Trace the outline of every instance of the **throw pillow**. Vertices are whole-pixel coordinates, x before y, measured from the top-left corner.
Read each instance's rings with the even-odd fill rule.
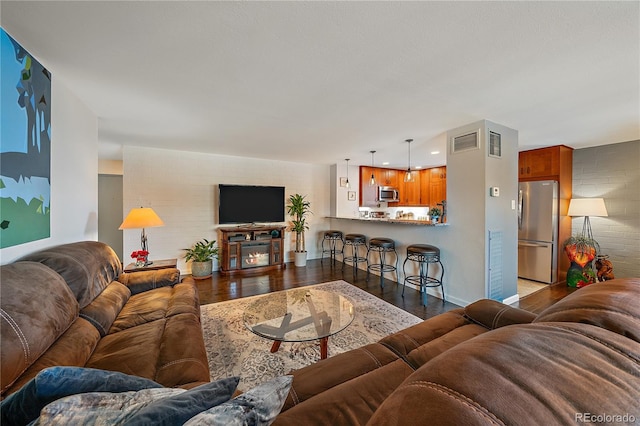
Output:
[[[161,388],[162,385],[147,379],[118,372],[78,367],[68,367],[58,366],[44,369],[17,391],[9,396],[0,403],[0,424],[6,424],[25,425],[38,418],[43,407],[56,400],[71,395],[90,392],[115,392],[134,391],[151,388]]]
[[[233,395],[236,389],[240,379],[239,377],[232,377],[201,385],[181,394],[168,398],[157,400],[141,409],[132,417],[124,422],[123,424],[127,426],[148,425],[160,426],[164,425],[168,426],[181,425],[194,416],[203,411],[211,408],[228,401]]]
[[[200,412],[228,400],[232,396],[239,381],[239,377],[231,377],[199,386],[189,390],[174,388],[146,389],[135,392],[125,392],[117,393],[97,392],[80,394],[66,397],[58,400],[46,406],[41,412],[40,416],[33,425],[105,424],[114,425],[179,425]]]
[[[291,387],[293,376],[281,376],[264,383],[229,401],[212,408],[197,415],[186,422],[183,426],[223,425],[227,426],[242,425],[270,425],[280,412]]]

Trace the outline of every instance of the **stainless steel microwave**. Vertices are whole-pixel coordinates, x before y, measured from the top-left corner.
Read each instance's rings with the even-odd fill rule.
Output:
[[[378,186],[378,201],[385,202],[395,202],[399,201],[399,196],[398,189],[394,187],[386,186]]]

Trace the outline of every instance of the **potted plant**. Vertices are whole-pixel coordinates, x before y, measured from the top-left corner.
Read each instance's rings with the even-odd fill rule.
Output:
[[[289,197],[287,208],[288,214],[292,217],[291,226],[291,231],[296,232],[296,244],[294,254],[294,264],[298,267],[305,266],[307,253],[306,251],[304,233],[306,229],[309,229],[306,223],[306,215],[311,214],[310,207],[310,202],[305,199],[306,196],[295,194]]]
[[[582,287],[596,282],[596,275],[593,269],[592,264],[599,250],[599,245],[594,239],[584,235],[577,235],[570,237],[563,242],[563,249],[567,255],[571,263],[567,273],[567,285],[573,287]]]
[[[185,255],[184,257],[187,262],[192,261],[191,269],[193,278],[196,279],[202,279],[211,276],[213,267],[213,257],[218,257],[218,248],[214,246],[215,240],[210,242],[206,238],[201,241],[197,241],[191,248],[185,249]]]
[[[434,207],[429,210],[429,215],[431,220],[433,224],[436,224],[438,221],[441,214],[440,210],[438,207]]]

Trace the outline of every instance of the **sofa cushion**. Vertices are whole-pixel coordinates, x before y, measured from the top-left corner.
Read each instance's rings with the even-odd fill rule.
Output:
[[[312,426],[317,425],[348,425],[365,424],[379,406],[414,370],[402,360],[399,359],[370,372],[343,383],[313,397],[300,404],[285,411],[278,416],[273,424],[278,425]],[[414,420],[405,424],[416,424]]]
[[[640,278],[624,278],[597,283],[584,287],[578,290],[540,313],[534,322],[575,322],[591,324],[624,335],[640,343]]]
[[[46,368],[41,371],[18,391],[6,398],[0,405],[1,424],[25,425],[38,418],[40,411],[48,404],[58,399],[71,395],[90,392],[118,392],[131,391],[150,388],[158,388],[162,386],[150,380],[138,377],[115,372],[75,367],[58,367]]]
[[[331,388],[374,370],[399,359],[392,351],[380,344],[375,343],[339,354],[292,372],[293,378],[293,384],[283,408],[285,410]]]
[[[198,295],[196,285],[191,282],[185,282],[174,286],[159,288],[141,293],[131,296],[116,318],[109,330],[109,334],[117,332],[146,323],[180,314],[189,313],[200,317],[200,312]]]
[[[416,348],[407,355],[405,359],[414,369],[418,369],[424,364],[449,349],[461,343],[479,335],[489,331],[485,328],[476,324],[468,324],[457,328]]]
[[[103,292],[99,295],[88,305],[81,309],[80,316],[93,324],[97,329],[101,336],[105,336],[116,318],[131,295],[129,288],[118,282],[114,281],[105,288]]]
[[[83,308],[93,301],[104,289],[110,283],[120,275],[122,270],[122,264],[112,248],[103,243],[95,241],[86,241],[61,245],[49,248],[25,256],[19,260],[35,261],[46,265],[62,276],[75,296],[81,308]]]
[[[0,330],[2,338],[0,364],[1,362],[1,378],[2,394],[34,362],[67,330],[78,316],[79,308],[76,300],[61,276],[51,269],[39,263],[29,262],[18,262],[0,267],[0,292],[2,325]]]
[[[482,299],[469,305],[464,308],[465,316],[474,322],[485,327],[490,330],[498,328],[506,325],[530,323],[536,318],[536,315],[527,311],[509,306],[491,299]]]
[[[110,334],[102,338],[87,363],[85,367],[116,371],[148,378],[168,387],[178,386],[194,382],[205,382],[209,380],[209,373],[199,317],[193,314],[180,314],[143,324]]]
[[[432,340],[442,336],[459,327],[469,324],[470,322],[464,315],[464,309],[458,308],[428,319],[422,322],[390,335],[380,340],[379,343],[387,347],[400,357],[405,358],[411,351]]]
[[[84,366],[96,347],[100,338],[99,332],[92,324],[82,318],[78,318],[67,330],[67,331],[54,342],[14,383],[11,387],[7,389],[6,394],[10,394],[18,390],[26,383],[33,378],[41,371],[46,368],[57,366],[71,366],[80,367]]]
[[[579,422],[579,415],[587,413],[629,415],[639,419],[638,390],[640,386],[640,345],[631,339],[588,324],[566,323],[539,323],[502,327],[461,343],[424,365],[414,373],[385,400],[370,420],[369,425],[393,425],[414,424],[416,419],[428,419],[431,424],[456,425],[516,424],[527,425],[574,424]]]
[[[132,294],[137,294],[146,291],[162,287],[171,286],[176,284],[179,282],[180,272],[177,268],[165,268],[163,269],[144,271],[138,271],[126,273],[122,273],[118,278],[118,281],[130,288]]]

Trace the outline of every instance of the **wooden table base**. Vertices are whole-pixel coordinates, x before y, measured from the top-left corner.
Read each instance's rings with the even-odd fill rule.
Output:
[[[320,345],[321,359],[326,359],[328,356],[328,337],[325,337],[320,339]],[[278,351],[282,341],[276,340],[275,340],[270,350],[271,353],[274,353]]]

